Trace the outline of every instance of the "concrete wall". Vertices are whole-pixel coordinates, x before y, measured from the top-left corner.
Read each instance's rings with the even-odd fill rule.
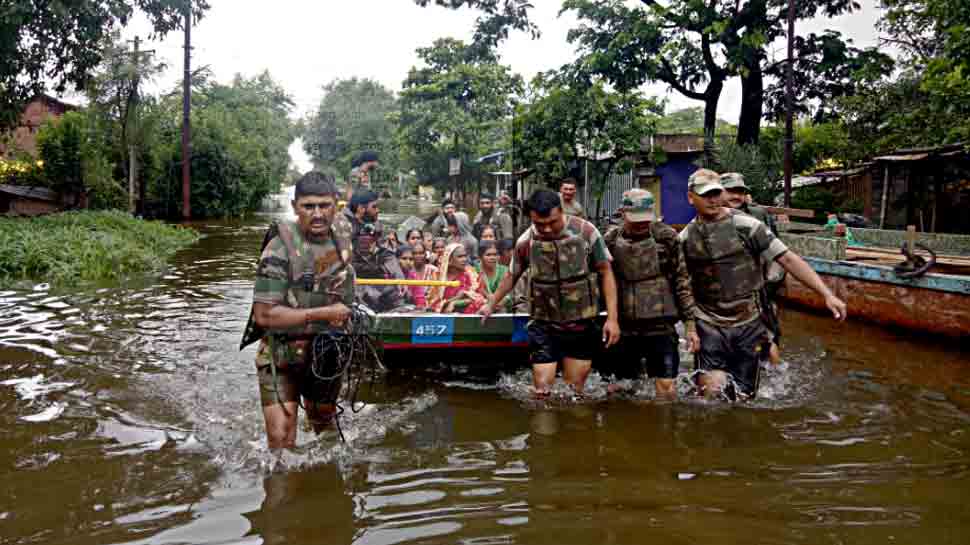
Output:
[[[779,236],[789,249],[804,257],[813,257],[835,261],[844,260],[846,256],[847,244],[846,240],[841,238],[827,238],[815,236],[798,235],[782,232]]]
[[[916,241],[941,254],[962,255],[970,255],[970,235],[962,235],[938,233],[916,233]],[[855,240],[867,246],[895,249],[901,247],[906,240],[906,231],[852,228],[851,232]]]

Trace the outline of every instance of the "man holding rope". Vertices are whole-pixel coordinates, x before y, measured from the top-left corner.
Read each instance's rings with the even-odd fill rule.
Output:
[[[317,172],[310,172],[302,177],[296,185],[293,206],[297,222],[282,221],[267,236],[259,262],[254,290],[253,318],[256,326],[265,330],[257,352],[256,363],[269,449],[277,449],[295,446],[297,426],[297,413],[301,396],[308,418],[318,433],[331,422],[336,411],[336,400],[341,388],[340,377],[323,382],[307,373],[307,357],[313,337],[322,332],[343,330],[350,316],[354,295],[354,271],[351,265],[351,231],[348,222],[335,220],[338,190],[332,178]],[[248,330],[244,345],[252,336]]]

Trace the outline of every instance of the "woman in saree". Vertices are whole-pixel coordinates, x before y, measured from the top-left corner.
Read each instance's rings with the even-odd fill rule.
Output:
[[[486,295],[490,296],[496,291],[501,281],[508,272],[508,268],[499,262],[500,257],[497,242],[484,240],[480,243],[479,252],[480,262],[476,269],[480,274],[480,281],[485,289]]]
[[[458,281],[460,285],[453,287],[434,287],[429,290],[427,297],[429,310],[441,313],[447,313],[456,312],[466,314],[475,314],[487,301],[484,289],[479,280],[479,275],[468,263],[468,256],[464,245],[459,243],[452,243],[447,246],[441,258],[440,268],[438,279],[444,281]]]

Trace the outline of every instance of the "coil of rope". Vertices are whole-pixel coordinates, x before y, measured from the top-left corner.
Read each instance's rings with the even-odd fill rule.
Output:
[[[336,409],[334,421],[342,442],[347,442],[340,424],[340,417],[345,411],[343,403],[349,403],[351,412],[358,413],[366,405],[357,401],[362,386],[369,376],[372,380],[384,368],[374,336],[374,315],[365,307],[354,302],[351,308],[351,315],[345,330],[321,332],[312,339],[308,352],[301,396],[309,401],[333,404]]]

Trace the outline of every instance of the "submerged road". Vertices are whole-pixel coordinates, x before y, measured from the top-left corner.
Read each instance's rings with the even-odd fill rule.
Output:
[[[265,448],[251,349],[236,350],[250,304],[254,263],[269,215],[242,223],[209,222],[198,226],[205,238],[176,256],[170,269],[160,277],[68,293],[26,283],[0,290],[0,543],[284,543],[288,544],[497,543],[719,543],[770,544],[967,543],[970,511],[970,355],[955,346],[791,311],[785,313],[785,363],[769,371],[761,400],[740,406],[694,401],[655,403],[647,386],[637,394],[608,399],[601,376],[593,375],[589,399],[580,404],[561,396],[540,407],[528,399],[529,372],[506,374],[460,366],[391,373],[364,393],[368,404],[344,421],[349,444],[341,446],[333,433],[318,440],[301,430],[300,447],[277,462]]]

